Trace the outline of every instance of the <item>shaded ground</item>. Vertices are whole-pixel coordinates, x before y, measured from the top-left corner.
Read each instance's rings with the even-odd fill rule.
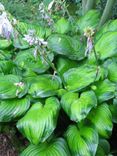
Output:
[[[18,156],[18,154],[13,146],[11,142],[11,140],[8,136],[4,134],[0,134],[0,156]]]

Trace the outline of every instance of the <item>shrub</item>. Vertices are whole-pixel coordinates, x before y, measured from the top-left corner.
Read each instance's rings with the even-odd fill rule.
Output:
[[[89,11],[83,16],[79,18],[70,16],[65,3],[61,7],[61,4],[56,2],[55,5],[51,3],[51,7],[54,5],[55,10],[50,10],[41,2],[40,12],[44,10],[42,13],[42,25],[46,24],[45,26],[16,21],[11,15],[6,13],[3,8],[1,16],[6,17],[2,22],[0,31],[1,35],[0,42],[0,116],[1,130],[5,123],[14,123],[17,129],[29,142],[29,146],[21,152],[20,156],[41,156],[45,155],[54,156],[104,156],[110,154],[110,146],[108,140],[112,133],[114,123],[117,123],[117,118],[116,113],[117,109],[116,94],[117,76],[116,72],[117,64],[117,57],[116,53],[117,45],[117,20],[110,20],[102,27],[98,27],[100,16],[99,11],[93,9]],[[7,22],[6,28],[3,24]],[[57,9],[62,9],[59,13]]]

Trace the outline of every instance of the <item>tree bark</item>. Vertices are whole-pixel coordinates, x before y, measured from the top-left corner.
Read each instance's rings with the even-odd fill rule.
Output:
[[[96,4],[96,0],[87,0],[86,6],[85,9],[85,13],[94,8],[95,4]]]
[[[113,6],[114,6],[115,0],[107,0],[107,2],[103,13],[100,21],[99,24],[98,28],[99,28],[110,18]]]

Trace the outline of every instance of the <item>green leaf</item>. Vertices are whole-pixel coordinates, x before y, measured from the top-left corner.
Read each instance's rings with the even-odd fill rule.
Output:
[[[116,85],[107,79],[103,80],[105,81],[101,81],[97,82],[95,92],[99,102],[101,103],[108,100],[113,98],[115,94],[116,86]]]
[[[97,150],[98,142],[98,136],[97,132],[93,129],[89,127],[83,126],[82,128],[78,128],[74,125],[69,127],[66,133],[66,137],[68,144],[69,147],[71,152],[72,152],[72,156],[95,156],[96,150]]]
[[[79,99],[77,93],[73,93],[69,92],[63,95],[62,100],[61,98],[61,103],[63,108],[70,118],[72,120],[76,122],[80,122],[81,120],[85,119],[87,115],[88,115],[92,108],[96,106],[97,104],[97,100],[94,92],[92,91],[85,91],[87,92],[83,92],[80,97]]]
[[[14,65],[12,61],[0,60],[0,73],[9,74],[11,73],[12,69],[14,66]]]
[[[85,45],[83,44],[81,44],[80,38],[79,36],[75,37],[71,37],[67,35],[58,34],[55,34],[51,35],[48,39],[48,48],[57,54],[63,55],[68,57],[69,58],[73,60],[80,60],[84,58],[85,56]]]
[[[59,77],[51,75],[47,74],[49,75],[45,74],[47,75],[41,75],[36,77],[32,77],[29,82],[31,85],[28,91],[28,93],[32,95],[32,97],[37,98],[42,98],[55,95],[57,94],[57,89],[58,91],[61,87],[61,81]]]
[[[111,59],[107,60],[104,64],[105,67],[108,71],[108,79],[113,82],[117,83],[117,71],[116,73],[117,65],[117,60],[115,59]]]
[[[44,27],[38,25],[32,24],[21,22],[20,21],[17,25],[17,29],[23,34],[27,34],[28,32],[28,30],[35,30],[36,37],[37,36],[41,37],[39,38],[44,38],[45,35],[46,37],[46,32],[48,29]]]
[[[68,148],[66,141],[62,138],[57,138],[59,139],[55,139],[50,142],[49,143],[45,142],[36,146],[37,145],[30,145],[22,152],[20,156],[48,156],[46,155],[51,156],[71,156],[71,155]]]
[[[0,122],[8,122],[18,118],[24,114],[29,108],[30,104],[30,100],[27,96],[27,98],[17,99],[4,100],[0,101]]]
[[[114,32],[108,32],[103,35],[97,42],[95,46],[96,52],[98,52],[100,59],[102,60],[115,56],[117,56],[116,52],[117,46],[116,42],[117,44],[117,31]]]
[[[4,39],[0,39],[0,50],[3,50],[9,48],[11,46],[12,42],[9,40]]]
[[[117,98],[116,98],[113,100],[113,104],[109,105],[110,110],[112,114],[112,118],[113,122],[117,124]]]
[[[39,73],[43,73],[44,72],[50,67],[48,63],[45,61],[44,61],[43,57],[38,54],[37,55],[35,58],[34,54],[34,50],[36,49],[32,48],[27,50],[21,51],[19,52],[15,59],[15,62],[17,65],[18,66],[22,69],[28,70],[29,69],[30,69],[35,72]],[[53,58],[53,54],[51,53],[49,53],[48,56],[51,62],[52,62]]]
[[[62,74],[71,68],[79,66],[78,65],[78,63],[76,61],[70,60],[66,58],[62,57],[59,57],[57,60],[56,67],[57,65],[57,71],[62,75],[64,75]]]
[[[12,55],[11,57],[11,51],[7,50],[9,51],[6,50],[2,51],[4,50],[0,50],[0,60],[7,60],[11,59]]]
[[[40,142],[44,142],[53,132],[56,127],[58,115],[60,107],[59,101],[56,98],[52,97],[47,99],[44,106],[39,102],[34,104],[33,105],[31,108],[22,119],[19,120],[17,124],[17,127],[22,134],[32,143],[34,144],[38,144]]]
[[[69,19],[66,19],[63,17],[57,21],[55,25],[55,32],[62,34],[68,33],[70,30],[71,26],[69,21],[67,20]]]
[[[17,39],[16,37],[13,41],[13,42],[14,47],[21,49],[25,49],[29,47],[29,45],[25,40],[24,42],[23,35],[29,34],[28,33],[29,30],[33,30],[35,31],[35,35],[39,37],[40,38],[48,37],[51,33],[51,30],[47,28],[45,28],[41,26],[27,23],[22,22],[18,22],[18,24],[16,26],[16,31],[17,29],[19,33],[20,31],[20,34]]]
[[[70,92],[68,92],[64,94],[61,99],[61,105],[64,110],[67,114],[69,117],[71,114],[71,109],[72,103],[76,101],[78,98],[78,94],[76,93]]]
[[[92,27],[94,30],[96,28],[99,22],[100,18],[100,12],[96,10],[91,10],[88,12],[78,20],[76,25],[77,25],[78,30],[82,33],[83,33],[85,28],[90,27]]]
[[[64,80],[66,84],[66,88],[71,91],[79,91],[84,88],[88,86],[95,81],[98,81],[101,76],[101,70],[100,68],[97,76],[97,66],[86,65],[82,65],[84,66],[81,66],[77,68],[72,68],[68,70],[68,71],[64,73],[63,78],[64,76]]]
[[[22,78],[20,76],[12,75],[2,75],[4,76],[0,76],[0,99],[7,99],[19,97],[20,98],[26,94],[27,92],[28,87],[26,83],[24,82],[22,82]],[[20,85],[21,84],[23,85]]]
[[[110,153],[110,145],[108,141],[104,139],[100,139],[98,147],[96,154],[96,156],[104,156],[108,155],[109,156],[108,154]]]
[[[112,115],[109,109],[109,106],[106,104],[102,104],[98,106],[98,107],[91,111],[91,112],[88,117],[88,118],[91,122],[96,128],[100,136],[105,137],[103,138],[108,138],[111,134],[113,126],[112,121]]]
[[[95,38],[97,42],[102,36],[103,35],[108,32],[117,31],[117,19],[113,20],[111,20],[104,24],[104,26],[102,26],[100,30],[97,32]]]

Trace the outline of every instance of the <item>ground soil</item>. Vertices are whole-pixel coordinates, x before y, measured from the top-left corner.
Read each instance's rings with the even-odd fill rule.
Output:
[[[18,156],[18,154],[15,148],[15,146],[14,148],[11,142],[11,138],[4,134],[0,134],[0,156]]]

